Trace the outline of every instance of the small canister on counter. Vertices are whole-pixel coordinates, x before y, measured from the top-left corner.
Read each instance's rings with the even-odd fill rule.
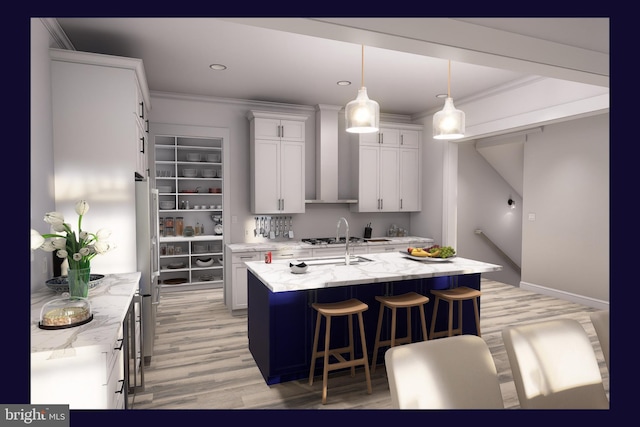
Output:
[[[272,252],[270,251],[265,254],[265,263],[271,263],[272,261]]]
[[[184,228],[184,221],[183,217],[177,217],[175,221],[175,228],[176,236],[183,236]]]

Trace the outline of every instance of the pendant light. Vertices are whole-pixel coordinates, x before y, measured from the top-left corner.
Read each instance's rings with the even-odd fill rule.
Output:
[[[433,118],[433,139],[450,140],[459,139],[464,137],[465,129],[465,116],[464,112],[455,108],[453,101],[450,95],[450,78],[451,62],[449,59],[448,82],[447,97],[443,109],[435,114]]]
[[[379,104],[375,101],[368,99],[366,88],[364,85],[364,45],[362,45],[362,84],[358,92],[357,98],[346,105],[345,109],[346,131],[350,133],[372,133],[379,131]]]

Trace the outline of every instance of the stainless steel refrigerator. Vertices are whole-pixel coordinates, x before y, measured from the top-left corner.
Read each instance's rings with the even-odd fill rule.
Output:
[[[149,366],[153,353],[157,307],[159,302],[160,287],[158,286],[159,270],[159,253],[158,190],[151,187],[148,179],[136,180],[136,226],[137,268],[141,273],[140,287],[139,292],[142,299],[142,349],[144,364]]]

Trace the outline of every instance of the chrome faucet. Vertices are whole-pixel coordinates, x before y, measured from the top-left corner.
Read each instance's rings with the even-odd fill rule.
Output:
[[[336,237],[336,241],[340,241],[339,233],[340,225],[343,220],[344,222],[346,227],[345,242],[346,240],[345,262],[346,265],[350,265],[349,244],[350,239],[349,234],[349,225],[347,220],[343,217],[341,217],[338,221],[337,226]]]

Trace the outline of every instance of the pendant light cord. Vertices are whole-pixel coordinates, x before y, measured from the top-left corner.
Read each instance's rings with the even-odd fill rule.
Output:
[[[450,80],[451,62],[449,59],[448,64],[448,96],[450,99]]]
[[[361,45],[362,52],[361,59],[361,87],[364,87],[364,45]]]

